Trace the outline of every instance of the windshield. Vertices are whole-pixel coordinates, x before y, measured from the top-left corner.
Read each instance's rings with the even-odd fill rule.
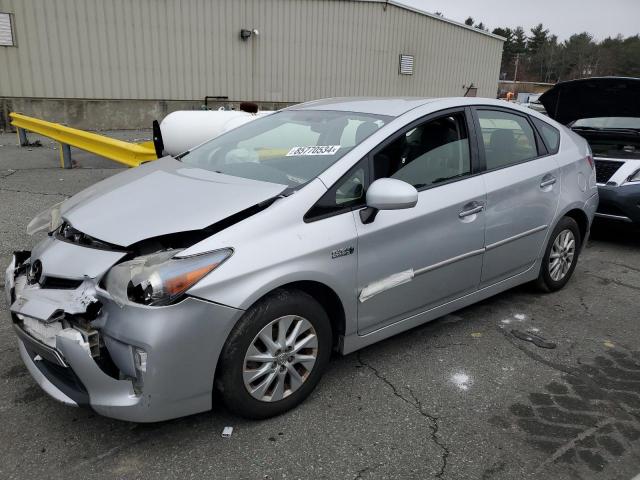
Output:
[[[630,117],[598,117],[594,118],[589,118],[576,120],[572,125],[572,127],[582,127],[604,129],[640,129],[640,118]]]
[[[254,120],[208,142],[182,156],[181,160],[187,164],[224,174],[286,185],[293,187],[304,184],[313,179],[389,121],[391,117],[350,112],[328,111],[290,110],[279,112]]]

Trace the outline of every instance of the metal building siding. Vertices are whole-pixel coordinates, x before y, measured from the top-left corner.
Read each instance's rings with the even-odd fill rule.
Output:
[[[365,95],[407,95],[428,96],[463,95],[462,85],[476,84],[480,96],[495,96],[502,48],[500,39],[389,4],[362,1],[320,0],[0,0],[0,11],[14,14],[17,47],[0,47],[0,96],[62,98],[139,99],[191,100],[210,95],[227,95],[231,100],[251,99],[265,101],[292,102],[330,96]],[[400,75],[398,70],[399,54],[414,55],[414,75]],[[239,37],[240,28],[257,29],[260,34],[242,42]]]

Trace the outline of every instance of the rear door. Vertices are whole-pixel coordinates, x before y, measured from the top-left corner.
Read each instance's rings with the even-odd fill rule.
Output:
[[[372,223],[362,223],[358,211],[354,211],[358,238],[358,333],[365,334],[460,297],[476,290],[480,280],[484,242],[485,215],[484,211],[485,191],[483,177],[477,174],[475,141],[471,141],[473,124],[470,110],[458,109],[432,115],[404,129],[369,155],[373,180],[386,177],[400,179],[415,186],[419,192],[418,203],[414,208],[379,212]]]
[[[481,281],[481,287],[495,283],[523,272],[530,268],[539,255],[559,204],[560,180],[556,156],[549,154],[527,115],[512,110],[495,107],[475,107],[474,114],[481,156],[486,172],[483,177],[487,193],[485,247]]]

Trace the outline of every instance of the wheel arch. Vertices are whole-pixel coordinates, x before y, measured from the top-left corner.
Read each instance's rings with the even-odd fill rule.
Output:
[[[339,339],[345,334],[346,324],[346,315],[343,303],[338,294],[330,287],[324,283],[312,280],[298,280],[283,284],[268,291],[254,302],[254,304],[259,302],[268,295],[279,289],[292,290],[299,290],[309,295],[315,299],[325,311],[330,321],[333,335],[332,346],[335,350],[339,345]]]
[[[247,310],[275,291],[284,289],[289,290],[299,290],[313,297],[325,311],[329,318],[332,330],[332,350],[339,350],[341,337],[344,336],[346,327],[346,312],[342,301],[336,291],[326,284],[319,281],[311,280],[296,280],[276,286],[265,292],[251,303]],[[219,358],[214,370],[212,386],[212,392],[216,391],[216,384],[220,387],[218,380],[220,376],[220,369],[221,363]],[[225,341],[226,343],[233,331],[233,326]]]
[[[545,241],[542,245],[539,253],[537,262],[538,266],[536,267],[538,272],[542,267],[542,262],[548,243],[552,240],[551,236],[556,227],[562,219],[566,217],[571,218],[578,224],[578,226],[581,238],[581,245],[584,249],[586,236],[588,235],[590,225],[587,213],[583,210],[579,204],[574,204],[567,207],[565,211],[558,214],[548,231]]]
[[[571,219],[575,220],[579,227],[581,244],[584,245],[585,240],[587,236],[589,229],[589,221],[586,213],[582,209],[578,208],[574,208],[565,213],[561,218],[566,217],[573,218]]]

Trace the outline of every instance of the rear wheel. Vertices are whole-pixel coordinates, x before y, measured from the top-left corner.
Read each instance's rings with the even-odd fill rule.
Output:
[[[558,224],[552,233],[544,255],[537,283],[544,291],[557,291],[564,287],[571,277],[576,266],[581,246],[581,238],[579,228],[575,220],[569,217],[564,217]]]
[[[222,352],[218,385],[226,406],[236,414],[249,418],[266,418],[280,414],[296,406],[308,396],[320,379],[330,357],[332,338],[330,322],[326,312],[314,298],[301,291],[277,290],[249,309],[238,323],[230,335]]]

